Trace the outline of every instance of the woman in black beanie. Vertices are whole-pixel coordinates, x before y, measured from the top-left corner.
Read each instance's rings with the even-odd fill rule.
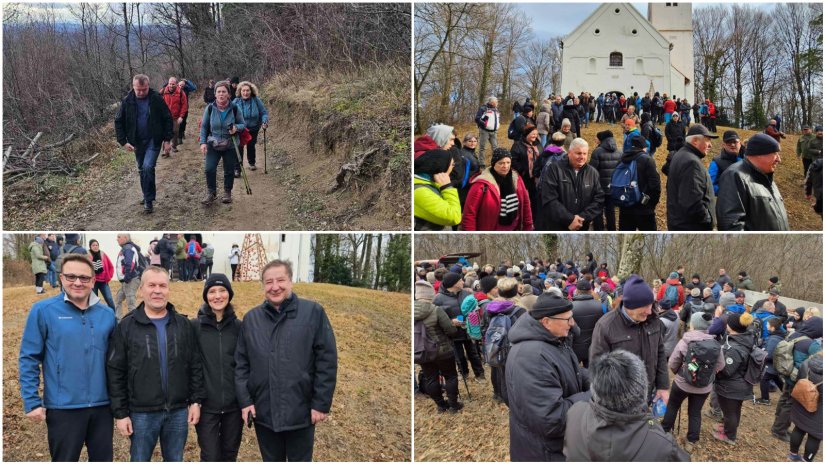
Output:
[[[243,425],[241,411],[236,398],[234,379],[235,366],[234,355],[241,324],[230,303],[234,295],[230,279],[223,274],[216,273],[209,276],[204,285],[203,296],[204,303],[199,310],[197,318],[191,321],[200,347],[207,397],[202,406],[200,420],[196,426],[201,454],[200,461],[236,461],[242,435]]]

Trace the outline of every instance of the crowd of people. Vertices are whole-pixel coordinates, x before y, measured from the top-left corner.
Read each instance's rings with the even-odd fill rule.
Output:
[[[299,297],[292,290],[292,264],[288,261],[274,260],[264,266],[261,276],[263,303],[244,312],[243,321],[237,317],[231,280],[224,274],[212,273],[204,281],[200,308],[195,319],[188,319],[173,302],[168,268],[152,263],[134,278],[142,302],[120,319],[108,302],[103,304],[94,291],[98,265],[84,250],[63,254],[56,269],[63,291],[34,303],[28,315],[19,352],[19,384],[27,419],[46,423],[48,445],[52,461],[78,461],[85,445],[89,461],[113,461],[113,430],[130,439],[130,461],[149,462],[159,439],[163,461],[182,461],[190,424],[196,429],[201,462],[236,461],[244,428],[254,426],[263,461],[312,461],[315,426],[328,418],[337,379],[337,350],[333,331],[324,309],[316,302]]]
[[[206,193],[201,203],[205,205],[213,203],[217,198],[217,166],[222,161],[224,174],[222,203],[232,203],[233,180],[244,175],[244,152],[251,171],[256,170],[256,148],[259,132],[267,129],[269,116],[255,84],[235,77],[215,83],[211,79],[203,94],[206,107],[199,123],[198,145],[203,156],[206,182]],[[173,77],[158,91],[150,88],[149,76],[138,74],[132,80],[132,90],[123,98],[114,120],[117,141],[126,151],[135,153],[140,179],[142,197],[140,201],[146,213],[153,213],[156,194],[155,170],[159,156],[169,158],[185,139],[189,109],[189,94],[198,88],[190,80]]]
[[[414,206],[415,230],[575,231],[586,230],[657,231],[656,205],[661,201],[667,202],[667,229],[695,231],[790,230],[785,203],[773,176],[781,160],[780,141],[785,135],[774,118],[764,131],[744,141],[734,129],[723,132],[721,152],[705,167],[716,134],[715,109],[711,101],[691,107],[686,100],[654,95],[615,98],[609,94],[594,98],[585,92],[577,97],[571,92],[568,96],[552,95],[542,102],[538,114],[529,98],[523,104],[517,103],[507,133],[513,144],[509,150],[498,146],[497,133],[502,124],[497,98],[491,96],[475,115],[478,132],[469,132],[459,139],[452,126],[436,123],[414,142]],[[822,215],[822,125],[804,127],[795,152],[803,160],[805,195],[817,214]],[[593,143],[581,138],[581,127],[604,116],[618,128],[600,131]],[[665,164],[658,168],[653,156],[663,144],[668,154]],[[492,153],[487,164],[486,146],[490,145]],[[668,177],[664,186],[658,170]],[[703,122],[691,124],[691,109],[695,120]]]
[[[414,317],[414,358],[420,369],[417,390],[431,398],[438,412],[458,414],[465,406],[460,399],[458,372],[467,380],[471,366],[477,382],[485,382],[485,362],[489,370],[494,400],[509,408],[510,460],[515,461],[688,461],[703,437],[736,447],[743,402],[771,406],[770,393],[781,389],[770,434],[787,444],[789,461],[811,461],[818,452],[822,438],[822,319],[819,307],[789,309],[780,301],[782,283],[776,275],[765,282],[765,297],[746,305],[746,292],[757,288],[745,270],[732,279],[725,269],[704,281],[698,273],[687,279],[683,266],[649,283],[636,274],[621,279],[612,274],[606,262],[598,263],[590,252],[582,262],[534,259],[516,264],[510,261],[480,266],[463,258],[452,264],[422,262],[416,269]],[[681,434],[680,411],[686,401],[688,426],[682,445],[675,438]],[[708,438],[703,436],[701,426],[703,415],[715,421]]]

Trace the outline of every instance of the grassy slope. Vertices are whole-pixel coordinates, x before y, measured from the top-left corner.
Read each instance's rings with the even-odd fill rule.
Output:
[[[317,428],[316,436],[315,461],[402,461],[411,459],[410,407],[409,390],[410,334],[409,294],[381,292],[326,284],[295,284],[295,294],[317,301],[324,306],[335,331],[339,358],[338,380],[330,420]],[[45,424],[32,424],[24,417],[17,376],[17,359],[26,316],[32,304],[42,298],[30,287],[4,288],[3,340],[4,346],[3,407],[3,457],[5,461],[36,461],[49,460]],[[171,285],[171,300],[182,313],[192,318],[202,302],[202,284],[176,282]],[[235,296],[233,303],[242,317],[243,313],[264,300],[258,282],[234,283]],[[245,429],[238,461],[261,461],[257,443],[253,432]],[[184,458],[187,462],[199,460],[196,432],[191,427]],[[129,441],[115,432],[115,461],[127,461]],[[159,446],[154,457],[156,461],[160,459]],[[47,296],[55,295],[57,290],[50,290]]]
[[[782,161],[775,175],[775,180],[783,197],[788,214],[791,230],[822,230],[822,219],[814,213],[810,205],[804,196],[804,187],[799,184],[805,179],[802,173],[802,161],[795,156],[798,134],[788,134],[786,139],[782,140],[781,149]],[[582,128],[582,137],[589,141],[591,154],[598,142],[596,134],[609,128],[617,139],[617,143],[621,143],[620,135],[622,129],[617,125],[611,126],[605,123],[591,123],[588,128]],[[666,230],[666,187],[667,177],[660,173],[663,190],[661,199],[656,209],[658,230]],[[721,137],[714,140],[710,155],[702,159],[706,167],[720,151],[722,146]],[[507,148],[511,147],[512,141],[507,138],[507,124],[503,124],[498,133],[497,140],[500,145]],[[455,127],[460,139],[467,131],[477,133],[478,129],[474,124],[460,124]],[[661,146],[655,155],[656,164],[659,170],[665,161],[668,152]],[[735,129],[744,140],[758,132],[744,129]],[[719,136],[729,128],[717,126]],[[487,148],[487,158],[488,162],[491,152]],[[659,125],[660,129],[664,135],[664,125]],[[665,138],[662,146],[666,145]]]

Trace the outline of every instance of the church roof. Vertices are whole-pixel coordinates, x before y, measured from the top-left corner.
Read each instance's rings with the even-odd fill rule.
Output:
[[[656,29],[629,3],[605,3],[600,6],[592,13],[575,29],[563,38],[563,44],[568,45],[574,42],[593,26],[603,15],[608,14],[617,7],[621,8],[626,12],[643,28],[664,48],[670,47],[670,42]]]

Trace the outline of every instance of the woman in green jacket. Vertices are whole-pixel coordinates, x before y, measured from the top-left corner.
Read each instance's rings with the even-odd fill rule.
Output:
[[[41,234],[34,239],[30,244],[28,248],[31,256],[31,265],[32,271],[35,277],[36,294],[44,294],[45,292],[43,285],[48,269],[46,262],[49,259],[47,254],[44,251],[44,240],[47,234]]]
[[[458,191],[451,183],[450,174],[454,166],[454,161],[451,153],[443,149],[433,149],[427,151],[415,158],[414,165],[414,204],[415,230],[443,230],[447,227],[458,225],[461,221],[461,208]]]

